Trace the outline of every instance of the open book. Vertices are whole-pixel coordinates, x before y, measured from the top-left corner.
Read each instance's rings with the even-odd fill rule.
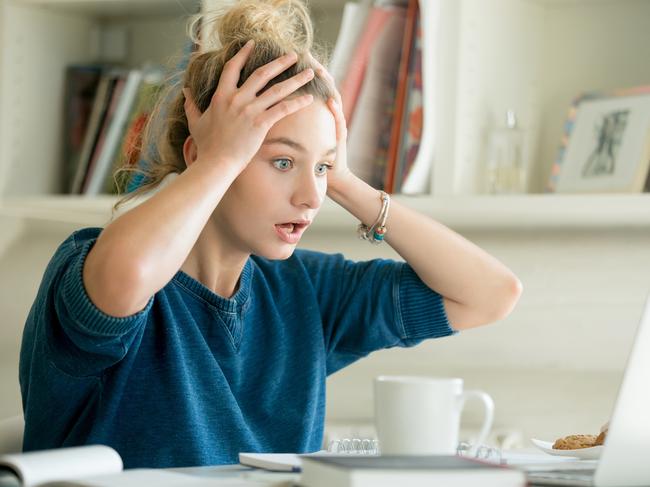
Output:
[[[197,487],[214,485],[214,479],[205,478],[159,469],[141,469],[123,470],[123,462],[118,453],[108,446],[94,445],[32,452],[0,455],[0,487],[126,487],[139,487],[144,486],[169,487],[184,486]]]

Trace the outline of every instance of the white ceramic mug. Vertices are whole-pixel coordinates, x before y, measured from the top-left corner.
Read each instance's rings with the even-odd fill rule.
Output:
[[[477,390],[468,390],[463,392],[463,380],[459,378],[436,378],[409,376],[380,376],[375,379],[374,387],[375,419],[381,453],[391,455],[451,455],[457,452],[461,413],[467,399],[476,398],[483,402],[485,410],[484,420],[476,445],[484,444],[492,426],[494,411],[494,402],[487,393]]]

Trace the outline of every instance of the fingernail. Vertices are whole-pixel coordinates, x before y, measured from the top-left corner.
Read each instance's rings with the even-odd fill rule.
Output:
[[[245,47],[247,47],[251,46],[254,42],[254,40],[252,39],[250,39],[246,42]]]
[[[306,76],[309,77],[313,77],[314,75],[314,70],[310,68],[306,69]]]

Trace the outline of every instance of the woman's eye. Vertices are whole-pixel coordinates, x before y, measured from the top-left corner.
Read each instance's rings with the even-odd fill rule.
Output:
[[[293,164],[291,160],[287,159],[276,159],[272,161],[274,166],[275,167],[280,170],[287,170],[291,168]]]
[[[315,170],[317,175],[325,175],[331,167],[329,164],[320,164],[318,165],[317,165]]]

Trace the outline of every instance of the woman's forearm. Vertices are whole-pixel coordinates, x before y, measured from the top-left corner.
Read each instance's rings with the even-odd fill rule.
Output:
[[[167,283],[180,268],[192,249],[207,221],[228,188],[241,170],[234,164],[196,160],[190,167],[150,198],[122,215],[108,225],[102,232],[87,258],[84,267],[84,284],[91,299],[102,311],[114,316],[126,316],[142,309],[150,297]]]
[[[432,219],[392,200],[388,217],[386,240],[413,269],[424,283],[444,297],[446,310],[453,326],[458,329],[469,328],[494,321],[504,317],[512,310],[521,292],[521,283],[511,271],[495,258],[448,228]],[[372,225],[380,212],[381,202],[378,191],[355,176],[351,175],[327,190],[333,199],[366,225]]]

